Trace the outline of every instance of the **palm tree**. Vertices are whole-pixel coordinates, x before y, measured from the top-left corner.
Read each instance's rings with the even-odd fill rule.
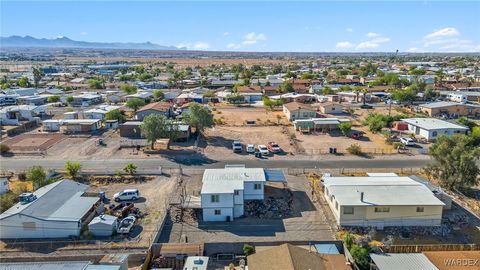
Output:
[[[356,98],[355,102],[358,102],[359,95],[363,90],[363,88],[359,86],[355,86],[352,91],[356,94]]]

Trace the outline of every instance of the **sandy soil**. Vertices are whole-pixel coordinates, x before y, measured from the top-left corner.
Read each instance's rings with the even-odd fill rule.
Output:
[[[280,124],[284,125],[288,125],[289,123],[284,114],[281,110],[272,111],[264,108],[252,107],[235,107],[231,106],[223,107],[217,106],[214,112],[214,117],[217,121],[221,121],[222,125],[232,126],[239,126],[246,125],[246,120],[252,120],[256,121],[256,126],[267,125]]]

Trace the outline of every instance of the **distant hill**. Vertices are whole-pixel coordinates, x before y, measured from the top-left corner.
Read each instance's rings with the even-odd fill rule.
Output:
[[[78,41],[72,40],[66,37],[62,37],[51,39],[42,38],[40,39],[29,36],[10,36],[8,37],[0,37],[0,47],[33,47],[56,48],[79,48],[102,49],[125,49],[148,50],[186,50],[186,48],[178,48],[174,46],[163,46],[149,42],[139,43],[124,43],[116,42],[110,43]]]

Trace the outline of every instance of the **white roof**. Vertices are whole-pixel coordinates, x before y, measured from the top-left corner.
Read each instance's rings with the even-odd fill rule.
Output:
[[[453,129],[468,130],[468,128],[463,126],[446,121],[440,119],[432,118],[407,118],[401,120],[411,125],[417,126],[421,128],[426,130],[447,129]]]
[[[186,259],[183,270],[206,270],[208,265],[209,257],[203,256],[190,256]]]
[[[244,181],[253,182],[266,182],[265,173],[262,168],[253,168],[231,167],[228,168],[220,169],[206,169],[203,176],[202,183],[203,183],[201,193],[204,194],[229,193],[233,193],[235,189],[236,190],[244,190]]]
[[[369,255],[379,270],[402,270],[407,269],[430,270],[439,270],[424,254],[420,253],[397,253],[375,254],[373,253]]]
[[[426,186],[408,177],[381,176],[363,177],[324,177],[323,182],[328,189],[330,195],[334,195],[336,200],[342,205],[355,206],[370,206],[375,205],[379,206],[402,205],[444,205]],[[362,202],[360,192],[364,193]]]
[[[425,104],[419,105],[419,107],[428,108],[437,108],[449,106],[460,105],[459,103],[446,101],[440,101],[438,102],[427,103]]]

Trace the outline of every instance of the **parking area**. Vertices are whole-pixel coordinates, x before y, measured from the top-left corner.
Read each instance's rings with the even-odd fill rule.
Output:
[[[214,128],[206,130],[206,144],[204,150],[205,155],[213,158],[218,157],[231,157],[254,158],[254,154],[247,154],[244,147],[248,144],[253,144],[256,146],[260,144],[267,145],[268,142],[276,142],[281,148],[283,153],[272,156],[269,157],[282,156],[293,152],[294,148],[290,145],[290,141],[288,135],[282,127],[278,126],[261,126],[239,127],[218,126]],[[243,145],[243,149],[242,153],[233,153],[232,148],[232,144],[234,140],[239,140]]]
[[[171,197],[174,192],[176,182],[175,177],[160,176],[156,176],[152,179],[144,182],[131,183],[119,182],[103,184],[93,182],[91,183],[89,192],[97,193],[101,191],[105,192],[107,198],[111,199],[115,193],[128,189],[138,189],[140,194],[140,198],[133,202],[135,208],[139,208],[144,217],[140,219],[131,233],[127,236],[127,240],[135,240],[136,243],[149,244],[164,216]],[[111,200],[110,204],[117,204],[112,200]],[[105,208],[109,208],[107,204]]]
[[[280,241],[309,241],[334,240],[334,234],[321,207],[311,200],[311,193],[309,184],[305,176],[295,176],[287,175],[288,186],[285,190],[281,184],[269,184],[265,190],[265,203],[258,209],[251,210],[248,217],[238,218],[231,222],[202,222],[200,214],[197,219],[190,217],[179,220],[174,211],[167,221],[160,237],[160,242],[179,243],[179,242],[200,243],[227,242],[257,242]],[[194,194],[198,195],[201,185],[201,175],[192,175],[185,179],[186,193],[190,195]],[[276,203],[273,207],[269,207],[274,200],[282,200],[282,203]],[[280,212],[287,216],[279,217]],[[289,203],[289,194],[291,194],[291,203]],[[187,215],[188,211],[183,214]]]

